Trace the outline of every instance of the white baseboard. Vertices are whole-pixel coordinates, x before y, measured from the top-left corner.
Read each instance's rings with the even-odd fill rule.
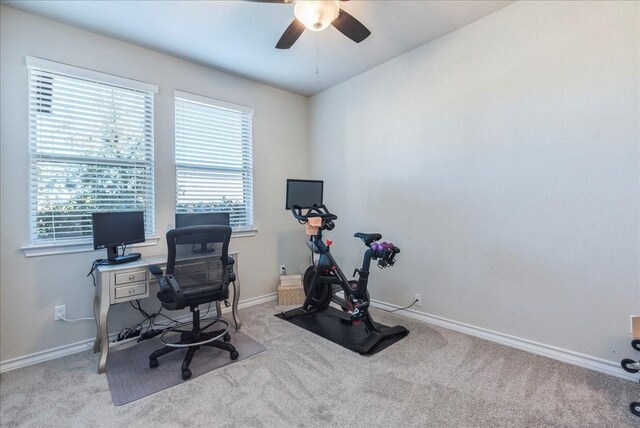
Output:
[[[624,371],[618,363],[609,361],[564,349],[508,335],[411,309],[402,309],[398,306],[377,300],[371,301],[373,307],[389,310],[395,310],[400,309],[396,313],[424,322],[467,334],[497,343],[512,347],[543,356],[635,382],[638,382],[637,376]],[[19,357],[0,362],[0,373],[6,372],[85,351],[93,347],[94,337],[85,340]],[[241,309],[277,300],[277,292],[240,301],[238,307]],[[188,314],[178,318],[179,321],[185,321],[191,318]],[[133,338],[127,341],[119,341],[118,346],[137,339]],[[118,333],[112,333],[109,340],[114,341]],[[223,313],[228,313],[232,309],[223,307]]]
[[[396,313],[424,322],[460,332],[490,341],[536,354],[574,365],[582,367],[635,382],[638,382],[638,377],[623,370],[619,363],[609,361],[572,351],[490,330],[410,309],[400,309],[401,307],[381,301],[371,300],[372,307],[388,310],[397,310]]]
[[[262,296],[256,297],[249,299],[239,301],[238,308],[240,309],[252,306],[278,300],[278,292],[274,292]],[[230,310],[230,308],[226,308],[226,310]],[[222,310],[225,312],[225,309]]]
[[[88,339],[86,340],[54,348],[7,360],[0,362],[0,373],[6,372],[20,368],[59,358],[65,356],[85,351],[92,348],[94,339]]]
[[[59,358],[69,355],[85,351],[93,348],[94,338],[90,338],[85,340],[38,352],[0,362],[0,373],[2,373]],[[238,308],[240,309],[268,302],[277,300],[277,293],[274,292],[266,295],[248,299],[239,302]],[[191,315],[187,314],[175,319],[181,322],[191,319]],[[109,335],[110,345],[113,346],[113,341],[117,338],[117,333],[113,333]],[[138,339],[136,338],[121,341],[117,343],[117,347]],[[223,306],[221,312],[226,313],[231,312],[231,307],[227,308]]]

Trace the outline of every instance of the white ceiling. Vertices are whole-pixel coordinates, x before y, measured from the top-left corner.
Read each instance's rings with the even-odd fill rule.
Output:
[[[358,45],[331,27],[319,34],[306,30],[290,50],[277,50],[274,46],[293,18],[293,5],[237,1],[59,1],[7,0],[1,2],[15,8],[169,54],[306,96],[315,94],[363,72],[421,45],[464,26],[509,5],[511,1],[359,1],[340,2],[341,7],[365,25],[373,34]],[[319,46],[319,80],[316,79],[316,40]]]

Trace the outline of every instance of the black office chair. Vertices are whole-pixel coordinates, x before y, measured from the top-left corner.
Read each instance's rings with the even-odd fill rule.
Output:
[[[229,323],[221,318],[209,319],[205,326],[200,326],[200,314],[198,306],[202,304],[224,301],[228,298],[228,286],[235,278],[232,267],[233,259],[228,256],[228,247],[231,235],[231,226],[191,226],[171,230],[166,234],[168,254],[165,276],[158,265],[149,266],[149,270],[157,278],[161,290],[157,295],[164,308],[171,310],[178,310],[189,307],[193,317],[191,330],[182,330],[187,323],[182,323],[162,333],[161,340],[166,346],[153,352],[149,357],[149,365],[152,369],[158,366],[158,357],[182,349],[188,348],[182,365],[182,377],[185,381],[191,377],[189,366],[197,350],[203,345],[229,351],[231,360],[237,359],[239,355],[234,346],[230,344]],[[174,274],[177,246],[181,245],[191,248],[198,244],[216,245],[215,255],[219,255],[221,266],[221,274],[219,278],[207,277],[207,271]],[[179,339],[176,343],[166,341],[167,335],[179,334]],[[216,325],[224,325],[225,328],[206,331]],[[222,248],[218,254],[218,247]]]

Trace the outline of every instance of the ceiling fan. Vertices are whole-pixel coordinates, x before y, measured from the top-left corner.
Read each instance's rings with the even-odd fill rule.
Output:
[[[289,49],[306,29],[313,31],[321,31],[332,25],[343,34],[355,42],[359,43],[368,37],[371,33],[361,22],[340,8],[339,1],[331,0],[250,0],[252,1],[268,3],[281,3],[285,4],[294,3],[294,10],[295,18],[282,35],[276,46],[277,49]]]

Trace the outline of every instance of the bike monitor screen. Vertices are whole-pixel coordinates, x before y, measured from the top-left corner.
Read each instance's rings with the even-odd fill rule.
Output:
[[[314,207],[314,206],[319,207],[323,205],[323,181],[319,180],[309,180],[287,179],[286,190],[286,210],[290,210],[294,206],[298,206],[302,209],[306,209]]]

